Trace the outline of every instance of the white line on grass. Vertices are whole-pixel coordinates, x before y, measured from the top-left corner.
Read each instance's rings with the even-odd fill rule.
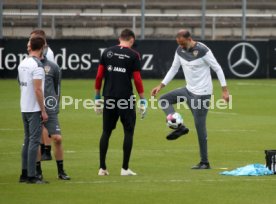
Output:
[[[222,170],[228,170],[228,168],[226,167],[221,167],[219,168],[213,168],[211,169]]]
[[[63,152],[71,154],[73,153],[73,154],[77,152],[72,150],[68,150]]]
[[[168,153],[187,152],[196,152],[198,151],[197,148],[191,149],[185,149],[179,148],[181,149],[136,149],[135,151],[137,154],[142,153],[152,153],[156,152],[156,153],[160,152],[163,153]],[[222,152],[233,153],[259,153],[264,151],[262,150],[238,150],[228,151],[226,150]],[[90,150],[88,151],[65,151],[65,153],[71,154],[94,153],[98,153],[98,150]],[[16,152],[0,152],[0,155],[15,155],[20,154],[20,151]],[[111,152],[116,153],[120,153],[123,151],[120,149],[112,149],[108,151]],[[215,151],[210,151],[213,152]]]
[[[214,114],[227,115],[238,115],[238,113],[232,112],[228,113],[230,112],[224,112],[214,111],[210,111],[208,112]]]
[[[276,86],[276,84],[270,84],[256,83],[242,82],[237,82],[237,85],[244,86],[274,86],[272,87]]]
[[[0,128],[0,131],[23,131],[23,129],[7,128]]]
[[[122,176],[120,180],[107,180],[81,181],[72,181],[64,182],[64,184],[102,184],[123,183],[194,183],[199,182],[197,183],[207,182],[205,183],[212,182],[241,182],[239,181],[248,182],[254,182],[269,181],[276,182],[276,177],[272,178],[271,176],[265,176],[266,178],[255,177],[251,176],[221,176],[223,177],[227,177],[227,179],[201,179],[203,180],[197,179],[166,179],[162,180],[162,179],[157,180],[157,179],[152,180],[148,179],[142,180],[136,180],[137,176],[132,176],[133,180],[126,180]],[[6,183],[0,183],[0,185],[4,185],[17,184],[22,185],[22,183],[13,182],[9,183],[5,182]],[[109,179],[107,176],[105,179]]]
[[[263,178],[250,177],[253,179],[245,178],[243,176],[238,178],[241,178],[239,179],[232,179],[228,177],[230,179],[205,179],[201,180],[185,179],[180,179],[160,180],[126,180],[128,181],[122,179],[120,180],[114,180],[106,181],[108,180],[102,181],[103,180],[89,181],[79,181],[75,182],[71,181],[72,182],[66,182],[66,184],[99,184],[118,183],[191,183],[200,182],[198,183],[205,182],[227,182],[236,181],[240,182],[241,181],[251,182],[258,181],[256,182],[265,181],[271,181],[275,182],[276,180],[276,178]]]
[[[223,132],[257,132],[257,130],[255,130],[249,129],[251,130],[247,129],[209,129],[208,131]]]
[[[197,183],[208,182],[238,182],[242,181],[247,182],[262,182],[269,181],[276,182],[276,177],[272,178],[272,176],[263,176],[266,178],[259,178],[261,177],[256,178],[256,176],[221,176],[223,177],[227,177],[227,179],[204,179],[200,180],[194,179],[196,180],[190,179],[179,179],[159,180],[151,180],[147,179],[141,180],[136,180],[137,176],[133,176],[133,180],[125,180],[123,177],[119,180],[109,180],[79,181],[72,181],[64,182],[64,184],[101,184],[122,183],[194,183],[199,182]],[[22,185],[22,183],[13,182],[9,183],[5,182],[6,183],[0,183],[0,185],[4,185],[17,184]]]

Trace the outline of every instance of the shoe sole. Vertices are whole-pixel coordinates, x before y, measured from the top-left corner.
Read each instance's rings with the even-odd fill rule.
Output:
[[[190,168],[193,170],[208,170],[212,168],[210,168]]]
[[[64,179],[59,177],[57,178],[60,180],[71,180],[71,178]]]
[[[98,176],[109,176],[109,173],[99,174],[98,172]]]
[[[185,131],[181,132],[183,133],[179,135],[173,135],[172,133],[170,134],[166,137],[168,141],[169,140],[175,140],[184,135],[188,134],[189,133],[189,129],[187,128],[186,127]]]
[[[196,167],[192,167],[191,169],[196,170],[207,170],[212,168],[210,166],[205,168]]]

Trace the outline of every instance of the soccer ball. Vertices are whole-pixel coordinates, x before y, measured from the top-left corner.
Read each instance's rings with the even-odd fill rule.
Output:
[[[178,113],[174,112],[176,113],[170,114],[168,115],[166,119],[167,125],[169,127],[172,129],[176,129],[182,125],[183,124],[183,120],[182,116]]]

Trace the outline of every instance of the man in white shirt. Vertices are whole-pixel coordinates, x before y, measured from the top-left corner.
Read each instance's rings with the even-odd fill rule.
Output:
[[[191,169],[210,169],[210,165],[208,159],[207,140],[206,120],[208,109],[205,104],[209,104],[213,88],[210,67],[215,72],[220,82],[222,89],[222,96],[225,101],[229,102],[229,95],[223,70],[216,60],[211,50],[204,44],[193,40],[189,31],[184,29],[182,29],[177,33],[176,40],[179,45],[176,51],[173,63],[170,69],[163,80],[160,85],[154,88],[151,93],[153,97],[174,78],[178,71],[180,66],[182,67],[186,82],[186,86],[172,91],[160,97],[161,106],[166,115],[176,113],[172,105],[176,103],[186,101],[193,114],[194,120],[199,142],[201,161]],[[173,140],[189,132],[188,128],[183,125],[167,136],[167,140]],[[166,102],[168,102],[168,106]]]
[[[42,54],[45,42],[44,38],[36,37],[29,40],[30,48],[29,56],[22,61],[19,65],[18,70],[18,79],[20,87],[21,95],[20,100],[20,104],[24,126],[24,143],[22,149],[22,173],[20,177],[19,182],[26,182],[32,184],[42,184],[47,182],[40,180],[36,177],[36,165],[37,153],[40,142],[42,129],[42,123],[48,121],[48,116],[45,109],[44,104],[44,97],[43,92],[45,75],[43,67],[39,59]]]
[[[59,105],[61,85],[61,71],[59,66],[53,61],[53,53],[47,45],[46,40],[46,35],[44,30],[39,29],[31,32],[30,38],[37,36],[40,36],[44,38],[47,51],[46,52],[44,47],[43,55],[40,60],[44,68],[45,72],[44,94],[45,98],[45,105],[46,111],[48,115],[48,121],[43,125],[42,130],[42,134],[43,142],[47,143],[44,145],[40,144],[43,151],[38,151],[38,160],[36,164],[36,169],[37,177],[43,179],[41,164],[41,160],[52,160],[51,151],[51,138],[54,142],[54,153],[56,161],[58,172],[58,178],[64,180],[70,180],[70,177],[65,173],[63,165],[63,150],[61,130],[59,123],[58,117],[59,109]],[[55,102],[47,101],[47,98],[54,99]],[[49,56],[52,60],[48,60]]]

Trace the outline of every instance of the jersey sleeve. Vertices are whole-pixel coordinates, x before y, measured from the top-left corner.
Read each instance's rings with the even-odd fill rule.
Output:
[[[226,81],[223,71],[221,67],[215,58],[211,50],[209,50],[203,58],[204,61],[210,66],[213,71],[215,71],[218,78],[220,82],[221,86],[227,86]]]
[[[35,79],[43,79],[45,76],[44,69],[41,67],[36,67],[33,72],[32,74],[32,78]]]
[[[133,72],[140,71],[141,71],[141,59],[140,54],[135,52],[135,55],[133,65]]]
[[[97,90],[100,90],[102,85],[102,81],[104,77],[105,57],[107,54],[107,50],[105,50],[101,56],[100,59],[100,63],[99,63],[97,72],[95,82],[95,86],[93,87]]]
[[[36,57],[32,57],[33,61],[34,59],[35,64],[31,73],[32,75],[32,79],[41,79],[45,78],[45,72],[43,66],[43,65]]]
[[[134,82],[136,89],[139,94],[144,93],[144,90],[141,76],[140,71],[135,71],[134,73],[133,71],[133,76]]]
[[[162,82],[162,84],[167,85],[174,77],[177,73],[179,69],[181,64],[180,61],[179,57],[176,51],[174,58],[174,60],[171,67],[167,73],[165,77]]]
[[[99,64],[97,73],[95,81],[95,88],[96,90],[100,90],[102,85],[102,80],[104,76],[104,66],[103,64]]]

